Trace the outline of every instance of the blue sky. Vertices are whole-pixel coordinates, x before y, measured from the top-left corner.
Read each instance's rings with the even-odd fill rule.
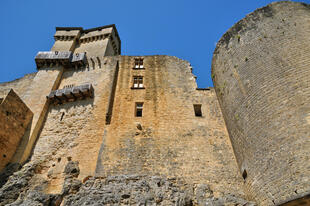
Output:
[[[230,27],[255,9],[266,5],[273,1],[265,0],[221,0],[215,1],[199,0],[109,0],[14,0],[0,0],[0,22],[1,30],[0,35],[1,43],[0,56],[1,60],[0,73],[0,82],[10,81],[36,71],[34,58],[37,52],[50,50],[53,44],[53,37],[56,26],[77,26],[86,29],[111,24],[116,24],[122,43],[122,55],[155,55],[159,54],[175,56],[189,61],[193,66],[199,87],[207,87],[212,86],[210,71],[212,56],[216,43],[220,38]],[[304,0],[305,3],[310,3],[310,0]]]

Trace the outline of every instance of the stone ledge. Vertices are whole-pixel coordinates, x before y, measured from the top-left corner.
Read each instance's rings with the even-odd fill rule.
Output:
[[[52,91],[47,97],[47,99],[49,99],[51,103],[58,104],[62,104],[66,102],[71,102],[76,101],[82,99],[84,99],[88,97],[93,98],[94,96],[94,90],[92,86],[92,84],[85,84],[83,85],[77,86],[61,89]]]
[[[77,67],[87,65],[87,62],[86,53],[78,53],[74,54],[70,51],[47,51],[43,52],[41,51],[36,55],[35,60],[37,67],[37,69],[44,68],[53,67],[54,65],[56,66],[73,67]]]

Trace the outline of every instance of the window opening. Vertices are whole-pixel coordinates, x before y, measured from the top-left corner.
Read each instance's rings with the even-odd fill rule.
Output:
[[[243,179],[246,180],[247,176],[247,172],[244,168],[242,175]]]
[[[194,108],[195,116],[199,116],[200,118],[202,116],[201,105],[202,104],[194,104]]]
[[[136,58],[135,61],[135,67],[133,68],[139,69],[144,68],[143,65],[143,59],[141,58]]]
[[[100,57],[97,57],[97,61],[98,61],[99,68],[101,68],[101,62],[99,58]]]
[[[65,114],[65,112],[62,112],[62,114],[60,120],[61,121],[62,121]]]
[[[135,116],[138,117],[142,117],[143,105],[143,103],[136,103]]]
[[[143,77],[141,76],[135,76],[133,80],[133,88],[143,88]]]
[[[95,62],[91,57],[90,60],[91,60],[93,69],[95,69]]]

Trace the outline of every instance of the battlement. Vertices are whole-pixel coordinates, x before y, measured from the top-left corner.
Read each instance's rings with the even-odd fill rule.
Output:
[[[56,32],[53,39],[63,41],[69,40],[73,40],[79,37],[83,29],[80,27],[76,28],[72,27],[56,27]]]
[[[85,30],[81,27],[56,27],[56,32],[54,36],[55,43],[52,49],[54,51],[73,51],[77,49],[81,53],[86,52],[93,54],[94,43],[102,41],[105,42],[97,45],[98,49],[95,50],[97,55],[99,50],[104,56],[121,55],[121,41],[118,33],[116,28],[114,24],[109,25],[88,29]],[[87,44],[92,44],[90,46]]]
[[[97,194],[106,194],[125,199],[111,202],[121,205],[135,205],[135,196],[142,187],[134,187],[129,185],[141,183],[149,188],[156,188],[155,194],[166,194],[173,204],[154,196],[149,189],[142,196],[148,198],[138,203],[152,205],[257,205],[247,199],[256,201],[258,205],[309,205],[310,199],[309,127],[310,123],[310,83],[310,55],[309,51],[310,5],[295,2],[281,1],[266,6],[251,13],[228,30],[218,42],[212,61],[212,77],[215,88],[197,88],[196,79],[189,62],[176,57],[163,55],[145,56],[120,56],[121,41],[114,24],[85,30],[81,27],[56,27],[55,43],[51,51],[38,52],[35,59],[38,70],[35,75],[8,83],[0,84],[0,171],[9,163],[27,164],[18,172],[14,173],[0,192],[1,205],[19,202],[28,205],[37,205],[31,203],[32,193],[46,204],[51,203],[59,205],[82,205],[90,200],[94,202],[98,200]],[[163,176],[174,182],[178,179],[182,180],[182,186],[172,187],[174,191],[185,188],[178,200],[176,193],[167,192],[172,184],[165,184]],[[144,181],[147,176],[153,176],[151,185]],[[120,191],[109,183],[122,185]],[[101,185],[105,183],[109,184],[109,191]],[[72,203],[72,197],[79,201]],[[110,202],[98,202],[106,205]],[[0,173],[0,184],[3,177]]]

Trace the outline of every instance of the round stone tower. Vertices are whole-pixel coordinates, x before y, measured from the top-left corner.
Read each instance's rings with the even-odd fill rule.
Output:
[[[310,5],[296,2],[276,2],[256,10],[237,23],[225,33],[218,43],[212,61],[212,78],[230,136],[240,171],[244,179],[248,196],[256,201],[261,205],[278,205],[307,196],[310,192]]]

